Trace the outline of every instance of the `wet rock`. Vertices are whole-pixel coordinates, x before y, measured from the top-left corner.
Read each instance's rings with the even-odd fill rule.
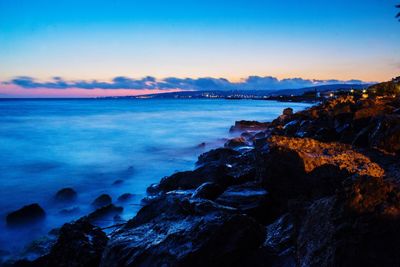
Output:
[[[72,188],[68,187],[69,188],[64,188],[60,190],[56,193],[55,197],[54,197],[56,201],[63,202],[72,202],[76,200],[77,196],[77,195],[76,191]]]
[[[264,123],[256,121],[247,121],[243,120],[241,121],[237,121],[236,120],[235,125],[230,128],[230,132],[241,131],[258,131],[266,129],[271,124],[267,123]]]
[[[235,157],[240,155],[240,153],[232,149],[228,148],[217,148],[219,149],[214,149],[200,155],[196,164],[198,166],[204,165],[204,164],[213,162],[221,165],[229,163]]]
[[[107,243],[107,237],[105,233],[85,220],[81,219],[73,223],[67,223],[61,228],[59,237],[54,245],[51,249],[49,254],[43,256],[32,262],[26,261],[17,262],[15,266],[22,266],[37,267],[42,266],[63,267],[68,266],[85,267],[83,266],[92,267],[97,267],[99,266],[102,253]]]
[[[116,206],[113,204],[109,204],[107,205],[99,208],[95,211],[86,216],[88,221],[97,225],[98,223],[103,224],[108,224],[103,222],[107,219],[113,218],[116,215],[122,213],[123,209],[124,208]]]
[[[205,200],[188,201],[175,196],[166,196],[161,200],[153,202],[139,211],[138,215],[123,228],[113,234],[103,255],[102,267],[124,266],[243,266],[246,257],[262,243],[264,230],[255,220],[243,215],[236,215],[218,207],[212,202]]]
[[[151,194],[155,194],[160,192],[164,192],[176,190],[183,190],[194,189],[198,187],[202,184],[206,182],[213,182],[221,185],[222,186],[226,186],[233,183],[234,178],[228,175],[228,166],[211,163],[204,166],[202,166],[193,171],[178,172],[168,177],[162,179],[159,184],[151,186],[146,191]]]
[[[195,191],[192,196],[194,198],[200,198],[212,200],[216,199],[224,190],[224,188],[219,185],[215,183],[209,182],[207,182],[198,187]]]
[[[133,194],[129,193],[125,193],[121,195],[120,195],[117,200],[119,202],[125,202],[131,200],[134,196]]]
[[[231,139],[227,141],[224,145],[225,147],[234,149],[235,148],[246,146],[248,146],[250,145],[246,140],[244,137],[238,137]]]
[[[21,209],[20,209],[10,213],[6,216],[6,221],[8,226],[20,226],[38,222],[44,220],[46,215],[44,210],[36,203],[22,207]]]
[[[98,197],[92,202],[92,206],[96,207],[97,208],[101,207],[106,206],[112,203],[112,198],[107,194],[103,194]]]
[[[255,183],[245,183],[247,184],[236,185],[228,187],[215,201],[219,204],[226,206],[232,207],[238,210],[239,212],[250,215],[260,221],[264,222],[270,220],[268,209],[269,204],[267,191],[259,185]]]
[[[288,116],[293,115],[293,109],[291,108],[285,108],[282,113],[284,115]]]

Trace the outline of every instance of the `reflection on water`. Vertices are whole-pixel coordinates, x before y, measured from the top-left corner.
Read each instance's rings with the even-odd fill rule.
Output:
[[[223,137],[229,137],[228,129],[235,121],[240,119],[268,121],[280,114],[283,108],[290,106],[297,110],[309,105],[304,104],[243,100],[234,101],[224,100],[93,100],[0,100],[0,192],[0,249],[15,250],[27,241],[38,237],[66,221],[75,219],[91,210],[90,203],[99,195],[103,193],[110,194],[115,201],[122,193],[131,193],[135,195],[125,207],[123,217],[128,218],[135,213],[148,185],[173,172],[192,168],[197,156],[202,152],[221,145]],[[36,202],[46,210],[47,216],[44,224],[23,230],[11,230],[5,228],[4,219],[7,213],[24,205]],[[53,202],[54,193],[65,187],[73,187],[78,193],[78,202],[71,205],[60,205]],[[71,214],[59,213],[64,208],[74,210]],[[123,183],[114,184],[115,180],[123,180]],[[206,142],[206,146],[196,146],[202,142]]]

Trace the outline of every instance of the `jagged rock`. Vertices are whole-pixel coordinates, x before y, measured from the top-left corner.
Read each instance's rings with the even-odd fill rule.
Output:
[[[229,148],[217,148],[219,149],[214,149],[200,155],[196,164],[198,166],[200,166],[206,163],[214,162],[223,165],[221,164],[226,164],[230,162],[233,158],[240,155],[240,153],[239,152]]]
[[[77,195],[76,191],[72,188],[67,187],[69,188],[64,188],[60,190],[56,193],[55,197],[54,197],[56,201],[63,202],[72,202],[76,200],[77,196]]]
[[[260,221],[264,222],[269,220],[268,207],[270,204],[268,197],[268,192],[263,188],[259,185],[255,183],[245,183],[247,184],[236,185],[228,187],[215,201],[220,204],[226,206],[232,207],[236,209],[245,214],[247,214],[255,218]]]
[[[375,183],[371,188],[368,180],[362,179],[358,181],[366,191],[359,191],[361,185],[354,185],[354,190],[348,197],[333,196],[320,199],[311,205],[302,223],[297,241],[297,257],[299,261],[299,266],[392,266],[398,266],[400,262],[399,250],[400,226],[398,212],[398,199],[396,206],[396,212],[387,214],[386,209],[381,210],[380,205],[386,206],[392,195]],[[368,200],[359,202],[361,193]],[[378,178],[370,177],[373,181]],[[359,203],[363,203],[360,210]],[[353,200],[358,204],[354,206]],[[364,209],[364,203],[368,208]]]
[[[263,229],[256,221],[244,215],[236,215],[206,200],[197,199],[196,201],[183,200],[174,196],[166,196],[162,200],[158,200],[143,208],[134,219],[123,228],[113,234],[103,255],[101,267],[135,266],[243,266],[252,250],[256,250],[263,240]]]
[[[10,213],[6,216],[6,221],[8,226],[19,226],[26,225],[39,222],[40,221],[44,220],[46,215],[44,210],[36,203],[22,207],[21,209],[20,209]]]
[[[97,207],[95,208],[99,208],[105,206],[106,206],[112,203],[112,197],[107,194],[103,194],[98,197],[92,202],[92,206]]]
[[[151,186],[147,189],[148,193],[153,194],[160,192],[164,192],[176,190],[183,190],[194,189],[198,187],[202,184],[206,182],[212,182],[225,186],[232,184],[234,182],[234,178],[228,175],[229,168],[225,165],[221,165],[213,163],[211,163],[204,166],[202,166],[193,171],[178,172],[168,177],[164,177],[159,184]]]
[[[273,136],[268,140],[269,144],[259,156],[257,169],[259,178],[270,193],[274,203],[278,210],[287,208],[288,200],[293,198],[314,199],[333,194],[337,187],[341,185],[342,181],[354,174],[365,175],[376,177],[380,177],[384,175],[384,170],[378,165],[365,156],[352,150],[350,146],[337,143],[323,143],[312,139],[302,138],[304,139],[279,136]]]
[[[200,198],[212,200],[216,199],[224,190],[224,188],[219,185],[215,183],[209,182],[207,182],[203,184],[196,189],[192,196],[192,198]]]

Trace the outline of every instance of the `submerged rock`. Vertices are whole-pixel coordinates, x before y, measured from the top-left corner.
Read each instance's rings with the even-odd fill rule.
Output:
[[[63,202],[72,202],[76,200],[77,196],[77,195],[76,191],[72,188],[67,187],[69,188],[64,188],[60,190],[56,193],[55,197],[54,197],[56,201]]]
[[[134,195],[130,193],[125,193],[121,195],[117,198],[118,203],[119,202],[124,202],[128,201],[134,197]]]
[[[112,199],[110,195],[106,194],[103,194],[98,197],[92,202],[92,206],[97,207],[95,208],[99,208],[105,206],[106,206],[112,203]]]
[[[22,207],[21,209],[20,209],[10,213],[6,216],[6,221],[8,226],[20,226],[38,222],[44,220],[46,215],[44,210],[36,203]]]
[[[106,225],[105,220],[112,218],[116,215],[118,215],[123,212],[123,208],[121,207],[116,206],[113,204],[108,204],[108,205],[100,207],[95,211],[86,216],[88,221],[92,223],[96,223],[96,225],[100,224],[104,225],[105,223]]]

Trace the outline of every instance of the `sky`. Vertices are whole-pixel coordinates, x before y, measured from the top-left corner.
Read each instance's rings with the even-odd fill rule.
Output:
[[[396,14],[395,1],[387,0],[335,0],[281,1],[263,0],[191,0],[145,0],[0,0],[0,97],[64,97],[126,95],[184,90],[221,89],[283,89],[338,82],[352,83],[359,80],[368,82],[386,81],[400,74],[400,23],[394,18]]]

